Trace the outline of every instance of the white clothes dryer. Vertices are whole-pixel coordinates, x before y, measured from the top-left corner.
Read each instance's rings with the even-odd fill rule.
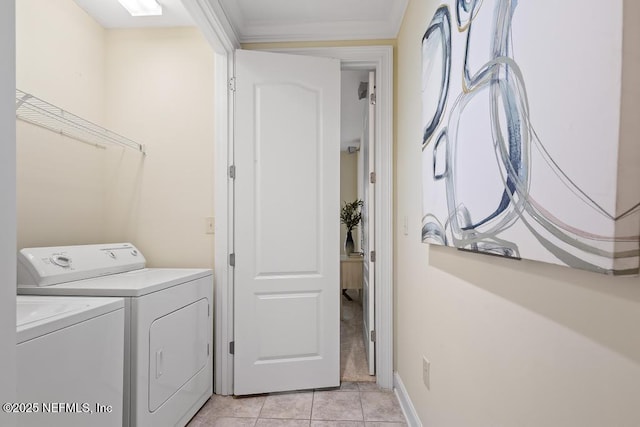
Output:
[[[123,404],[123,427],[140,427],[185,426],[213,393],[212,338],[213,277],[211,269],[187,269],[145,268],[146,260],[138,249],[129,243],[21,249],[18,256],[18,294],[73,296],[122,297],[125,305]]]

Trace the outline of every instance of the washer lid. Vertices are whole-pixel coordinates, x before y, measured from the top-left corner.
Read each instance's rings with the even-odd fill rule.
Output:
[[[196,269],[180,268],[176,269],[160,268],[149,268],[90,279],[81,280],[43,287],[18,285],[18,294],[44,295],[93,296],[138,297],[187,282],[212,275],[212,269]]]
[[[93,298],[71,297],[27,296],[17,295],[16,316],[17,344],[36,338],[110,312],[124,308],[124,300],[120,298]]]

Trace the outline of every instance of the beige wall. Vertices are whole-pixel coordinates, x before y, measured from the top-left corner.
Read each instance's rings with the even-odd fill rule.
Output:
[[[351,202],[357,199],[357,153],[350,154],[341,150],[340,157],[340,192],[341,208],[345,202]],[[340,254],[344,253],[344,245],[346,237],[346,226],[342,224],[340,226]],[[359,225],[352,233],[356,251],[360,251]]]
[[[147,257],[149,266],[172,267],[213,267],[214,234],[206,234],[205,217],[213,217],[214,157],[214,58],[212,50],[197,30],[188,28],[173,29],[109,30],[106,37],[107,77],[107,121],[112,129],[146,144],[148,154],[143,159],[136,152],[126,151],[110,157],[109,170],[109,185],[107,232],[116,240],[133,240]]]
[[[179,267],[213,267],[213,234],[206,234],[205,218],[213,216],[213,170],[214,160],[213,101],[214,61],[212,51],[197,30],[186,28],[136,30],[104,30],[71,0],[20,0],[17,5],[17,87],[146,145],[148,156],[115,146],[100,148],[18,121],[17,189],[18,195],[18,247],[97,243],[102,242],[130,241],[141,248],[150,266]]]
[[[397,118],[396,175],[395,310],[396,368],[425,426],[435,427],[454,426],[581,426],[640,426],[640,281],[638,277],[616,278],[530,261],[516,261],[460,252],[453,249],[425,245],[420,242],[421,194],[420,118],[421,57],[420,40],[439,2],[434,0],[410,0],[397,44]],[[431,361],[430,391],[422,383],[422,356]],[[405,216],[409,226],[408,237],[401,232]]]
[[[18,247],[95,243],[104,240],[105,202],[105,150],[61,136],[18,120],[17,127],[17,183]],[[84,13],[72,0],[21,0],[16,3],[16,11],[17,87],[67,110],[99,123],[104,121],[104,30]]]

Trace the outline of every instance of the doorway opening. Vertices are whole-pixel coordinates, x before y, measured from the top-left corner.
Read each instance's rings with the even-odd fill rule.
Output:
[[[343,70],[376,69],[375,79],[377,95],[375,129],[377,138],[372,147],[375,157],[376,182],[375,186],[376,242],[375,273],[378,285],[375,290],[375,345],[376,384],[382,388],[391,389],[394,385],[393,358],[393,260],[392,256],[393,228],[393,182],[392,178],[393,148],[393,46],[354,46],[349,47],[305,48],[275,48],[266,50],[286,53],[329,57],[339,59]],[[216,223],[228,225],[216,230],[215,273],[216,278],[215,339],[215,393],[225,395],[234,393],[234,358],[230,350],[234,335],[233,291],[234,269],[229,264],[230,255],[233,251],[233,235],[228,231],[233,229],[233,182],[228,175],[229,168],[233,163],[234,134],[233,119],[235,104],[233,95],[235,69],[233,57],[239,43],[223,24],[216,20],[203,18],[222,15],[221,11],[216,9],[203,12],[201,3],[194,0],[182,0],[185,5],[190,5],[200,27],[204,29],[216,53],[216,122],[227,124],[217,127],[216,148],[216,188],[215,209]]]
[[[353,382],[376,381],[375,372],[374,352],[370,327],[374,324],[374,313],[368,309],[374,305],[368,300],[374,296],[367,285],[374,285],[368,277],[368,250],[371,246],[372,237],[369,226],[372,209],[372,201],[368,190],[369,180],[370,131],[369,127],[374,125],[369,119],[370,107],[369,100],[370,84],[370,70],[341,70],[341,134],[340,195],[342,206],[362,202],[357,211],[361,219],[353,229],[353,253],[347,242],[347,224],[341,226],[341,251],[340,282],[341,290],[340,333],[340,376],[342,382]],[[370,314],[372,320],[367,319]]]

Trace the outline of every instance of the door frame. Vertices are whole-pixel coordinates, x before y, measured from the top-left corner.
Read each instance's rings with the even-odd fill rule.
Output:
[[[229,90],[229,79],[235,75],[234,60],[234,53],[240,44],[218,0],[182,0],[183,4],[213,49],[215,65],[214,86],[214,103],[215,109],[213,119],[215,124],[214,193],[214,248],[214,375],[214,393],[224,395],[233,394],[233,358],[228,351],[229,342],[233,341],[233,270],[229,265],[229,254],[233,252],[233,181],[228,178],[229,165],[233,164],[234,116],[234,99]]]
[[[264,50],[274,52],[328,57],[340,59],[342,70],[376,70],[376,120],[375,129],[377,137],[374,142],[375,167],[376,177],[374,206],[376,222],[375,227],[375,247],[376,255],[375,270],[376,284],[375,293],[376,373],[377,385],[390,390],[393,386],[393,46],[359,46],[353,47],[273,48]]]
[[[215,254],[214,269],[215,291],[215,321],[214,388],[216,394],[226,395],[233,394],[233,357],[229,352],[229,344],[233,339],[233,270],[229,265],[229,254],[233,253],[233,181],[228,177],[229,166],[234,163],[233,147],[234,101],[230,87],[230,78],[235,75],[233,56],[240,43],[218,0],[181,0],[215,52],[215,121],[216,125],[215,156]],[[376,171],[375,206],[376,261],[375,265],[376,285],[375,295],[376,319],[376,370],[377,384],[384,389],[393,389],[393,155],[393,46],[323,47],[262,49],[275,52],[339,58],[343,70],[375,70],[377,94],[375,156]]]

